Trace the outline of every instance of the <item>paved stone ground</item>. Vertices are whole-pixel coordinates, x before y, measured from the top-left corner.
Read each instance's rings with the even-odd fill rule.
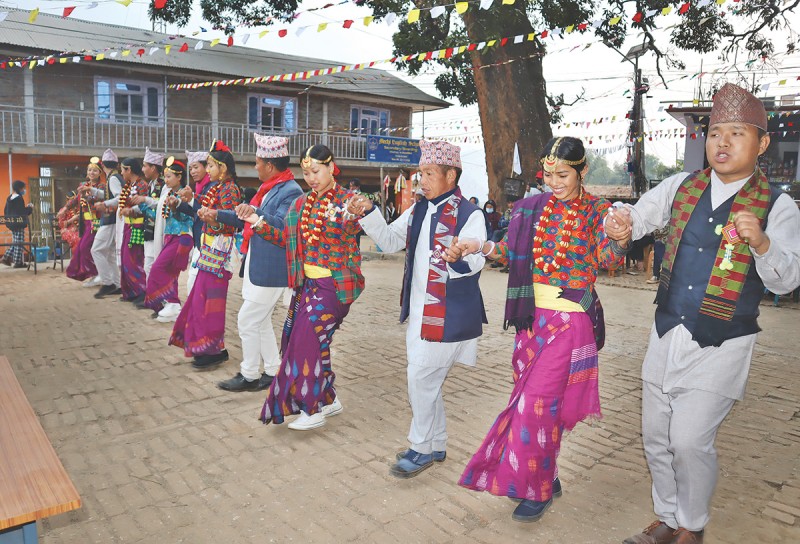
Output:
[[[44,520],[39,526],[43,544],[321,542],[484,543],[533,542],[615,543],[652,521],[648,475],[641,447],[639,370],[653,313],[651,289],[640,275],[601,279],[599,290],[606,309],[609,337],[601,356],[601,391],[605,418],[590,425],[582,424],[565,438],[559,463],[565,493],[540,522],[528,525],[511,521],[511,501],[458,488],[456,479],[510,393],[511,334],[501,330],[505,275],[488,269],[481,280],[491,322],[480,342],[478,368],[455,367],[445,386],[450,440],[447,461],[408,481],[395,480],[387,473],[395,452],[404,448],[410,412],[406,401],[404,327],[397,324],[401,262],[397,258],[365,262],[367,288],[334,338],[333,362],[344,411],[319,430],[301,434],[280,426],[265,426],[256,420],[264,397],[261,393],[230,394],[215,388],[215,382],[236,373],[240,348],[234,317],[241,303],[239,279],[233,280],[229,297],[227,341],[233,360],[212,372],[194,373],[178,349],[165,346],[170,328],[123,302],[92,299],[91,292],[55,271],[0,270],[0,353],[9,357],[18,378],[84,501],[81,510]],[[782,301],[783,307],[762,306],[762,327],[746,399],[737,405],[721,429],[717,443],[721,472],[706,543],[800,543],[800,377],[800,311]]]

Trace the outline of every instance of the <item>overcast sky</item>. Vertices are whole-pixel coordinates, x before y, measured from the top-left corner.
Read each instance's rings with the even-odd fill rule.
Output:
[[[557,134],[577,136],[594,143],[588,147],[603,148],[618,146],[622,141],[618,138],[603,144],[603,135],[623,136],[628,129],[624,118],[631,105],[630,94],[622,94],[632,87],[633,67],[617,53],[605,47],[592,36],[574,33],[563,38],[547,39],[548,52],[544,65],[548,92],[556,94],[563,93],[568,103],[583,92],[585,99],[564,110],[564,126],[553,128]],[[367,62],[392,57],[391,36],[398,24],[375,23],[365,28],[361,19],[371,12],[350,3],[318,11],[301,13],[291,25],[278,24],[263,38],[257,37],[262,28],[237,30],[234,43],[240,45],[243,34],[251,34],[246,46],[348,63]],[[679,56],[688,64],[683,72],[662,67],[669,89],[658,82],[653,55],[643,57],[640,64],[652,87],[645,104],[646,120],[645,131],[670,130],[683,127],[662,110],[669,103],[692,102],[699,83],[697,78],[673,81],[683,75],[692,75],[702,70],[709,73],[701,83],[707,88],[713,78],[712,71],[733,71],[734,65],[720,62],[715,54],[702,56],[684,53]],[[135,0],[127,8],[113,0],[97,0],[98,7],[88,9],[93,0],[13,0],[0,1],[0,5],[25,9],[40,8],[44,13],[60,14],[64,7],[77,6],[71,17],[141,28],[152,28],[146,12],[149,1]],[[794,95],[800,91],[800,54],[786,56],[784,44],[775,44],[778,54],[771,64],[757,63],[746,73],[755,75],[756,81],[771,84],[766,96]],[[448,136],[472,137],[481,135],[476,108],[454,106],[446,110],[425,114],[425,137]],[[683,140],[662,137],[646,142],[646,150],[670,165],[683,154]],[[433,83],[436,68],[432,65],[428,73],[414,78],[395,72],[428,93],[438,96]],[[189,35],[207,25],[196,14],[184,29],[168,27],[167,32]],[[574,124],[616,115],[618,122],[579,127]],[[306,0],[300,10],[319,7],[337,0]],[[223,33],[211,31],[193,36],[202,39],[224,38]],[[657,17],[660,26],[665,27],[679,20],[676,16]],[[422,115],[416,115],[413,136],[422,136]],[[636,35],[629,35],[623,53],[638,42]],[[609,155],[610,160],[616,162],[624,159],[624,151]],[[667,31],[656,31],[656,38],[667,44]],[[356,20],[350,29],[341,28],[341,22],[346,19]],[[316,32],[316,26],[324,22],[331,23],[324,32]],[[275,31],[280,28],[288,28],[288,35],[281,39]],[[375,67],[395,71],[390,63]],[[777,81],[788,77],[791,81],[779,87]],[[311,26],[297,35],[297,27]],[[201,51],[189,53],[202,57]],[[741,62],[738,68],[746,70]]]

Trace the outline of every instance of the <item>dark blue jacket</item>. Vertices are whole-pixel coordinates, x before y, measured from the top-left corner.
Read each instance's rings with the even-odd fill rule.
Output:
[[[286,253],[285,248],[264,240],[261,236],[254,234],[249,240],[248,261],[250,281],[255,285],[263,287],[288,287],[288,275]],[[268,192],[261,205],[256,211],[269,225],[277,229],[283,230],[285,225],[285,217],[291,204],[302,194],[302,190],[294,180],[278,184]],[[244,228],[244,223],[236,217],[235,210],[218,210],[217,220],[223,224],[240,228]]]
[[[200,194],[196,194],[192,205],[182,202],[178,205],[177,210],[182,213],[190,217],[194,218],[193,229],[193,239],[195,248],[200,250],[201,244],[202,230],[204,222],[197,217],[196,212],[202,207],[201,203],[202,197],[214,186],[219,182],[209,182],[203,189]]]

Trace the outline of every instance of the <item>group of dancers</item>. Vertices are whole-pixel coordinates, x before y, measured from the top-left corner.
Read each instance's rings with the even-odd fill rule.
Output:
[[[88,164],[87,179],[70,205],[83,229],[70,264],[70,277],[101,286],[97,297],[120,293],[123,299],[151,309],[160,321],[175,321],[169,343],[181,347],[197,369],[213,368],[228,358],[223,339],[227,291],[237,252],[234,235],[242,230],[243,303],[238,316],[243,358],[237,375],[217,385],[228,391],[269,390],[259,418],[277,424],[296,414],[288,428],[307,431],[325,425],[328,418],[342,412],[331,361],[332,337],[365,287],[357,236],[362,228],[384,252],[406,251],[399,320],[407,321],[408,394],[412,412],[408,449],[395,454],[390,474],[408,479],[447,459],[447,432],[442,386],[454,362],[475,366],[478,340],[487,321],[479,281],[487,258],[510,268],[503,326],[515,328],[512,395],[458,481],[463,487],[517,500],[512,519],[536,522],[563,491],[556,464],[564,434],[586,418],[601,417],[598,354],[605,341],[603,310],[594,287],[599,270],[620,264],[632,241],[657,228],[670,227],[657,301],[656,319],[643,369],[643,435],[657,520],[626,544],[701,544],[717,477],[715,434],[736,399],[742,399],[757,331],[758,302],[765,286],[776,294],[800,285],[800,214],[791,199],[770,188],[756,162],[769,143],[764,105],[746,90],[728,84],[715,96],[706,148],[710,169],[667,179],[632,206],[616,207],[587,193],[582,185],[589,168],[583,143],[574,137],[552,138],[540,155],[544,181],[552,191],[515,202],[507,234],[498,242],[488,240],[483,213],[461,193],[458,183],[462,170],[459,147],[446,142],[420,141],[421,198],[389,225],[366,195],[349,192],[336,181],[339,172],[329,147],[309,146],[298,159],[309,191],[304,194],[289,168],[288,139],[256,134],[256,168],[262,186],[249,202],[241,203],[232,152],[220,141],[207,153],[187,153],[187,163],[146,151],[144,160],[125,158],[119,172],[112,150]],[[288,287],[291,296],[279,348],[270,319]],[[183,307],[177,297],[177,275],[190,264],[190,290]],[[195,185],[189,188],[186,163]]]

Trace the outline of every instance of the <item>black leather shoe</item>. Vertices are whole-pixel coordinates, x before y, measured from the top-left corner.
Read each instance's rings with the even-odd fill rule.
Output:
[[[140,309],[145,308],[143,305],[145,299],[145,295],[144,294],[129,300],[129,301]]]
[[[15,263],[12,268],[17,269],[25,268],[28,266],[23,263]]]
[[[257,390],[265,390],[269,388],[274,378],[275,377],[266,373],[262,373],[262,374],[258,381],[259,382],[259,386]]]
[[[218,382],[218,387],[224,390],[233,392],[250,391],[256,391],[260,389],[260,379],[249,380],[244,377],[241,373],[237,373],[233,378]]]
[[[196,356],[192,364],[192,367],[198,370],[206,370],[211,369],[228,360],[229,356],[227,350],[224,350],[219,353],[212,355],[204,355]]]
[[[100,287],[100,288],[94,296],[95,298],[99,299],[114,294],[119,288],[113,284],[105,285]]]

